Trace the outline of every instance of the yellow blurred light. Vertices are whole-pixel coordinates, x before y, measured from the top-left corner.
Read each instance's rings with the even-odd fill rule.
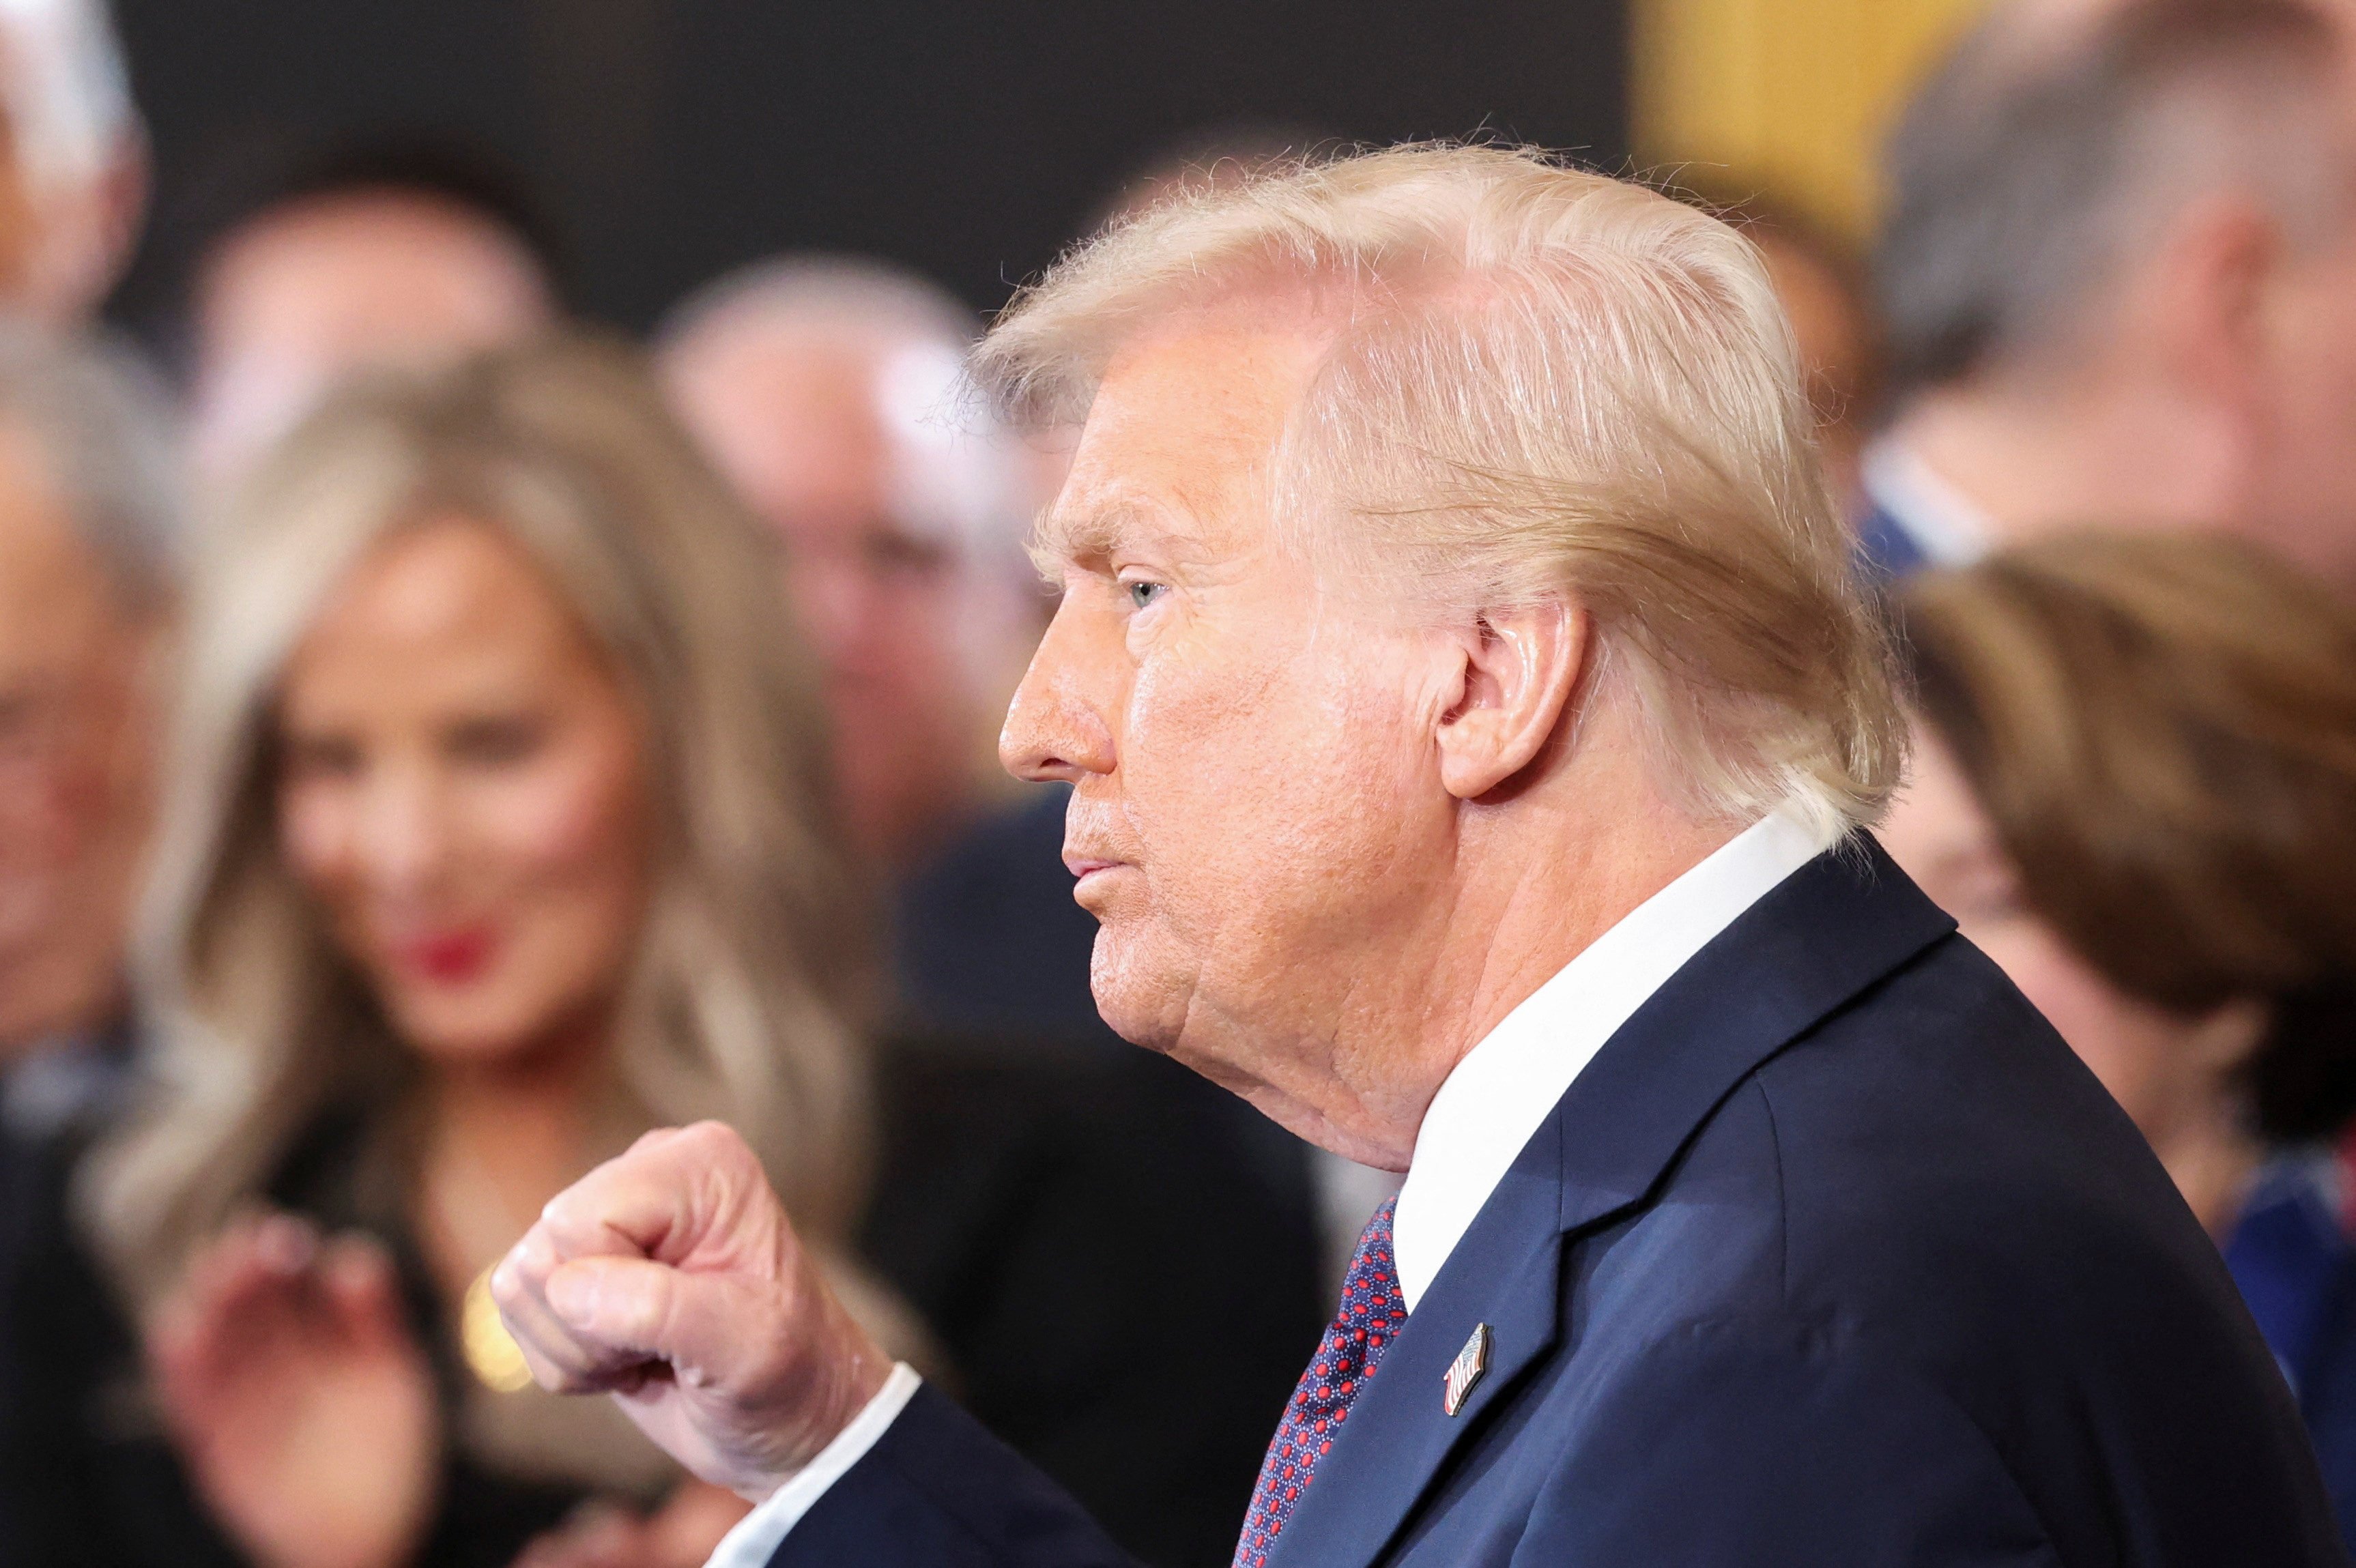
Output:
[[[1879,203],[1877,163],[1880,139],[1913,84],[1944,45],[1979,12],[1986,0],[1634,0],[1631,15],[1633,137],[1641,168],[1676,184],[1679,166],[1690,167],[1692,184],[1770,189],[1855,237],[1867,233]]]

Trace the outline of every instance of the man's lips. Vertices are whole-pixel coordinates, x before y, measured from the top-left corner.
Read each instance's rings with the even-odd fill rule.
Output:
[[[1066,866],[1076,879],[1076,892],[1087,886],[1092,877],[1128,866],[1129,862],[1090,856],[1067,854],[1064,857]]]

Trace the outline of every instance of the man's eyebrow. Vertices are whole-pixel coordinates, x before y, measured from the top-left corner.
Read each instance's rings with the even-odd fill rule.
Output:
[[[1172,529],[1149,507],[1124,501],[1082,509],[1052,509],[1043,515],[1034,527],[1030,548],[1034,557],[1077,562],[1099,560],[1123,551],[1169,540]]]

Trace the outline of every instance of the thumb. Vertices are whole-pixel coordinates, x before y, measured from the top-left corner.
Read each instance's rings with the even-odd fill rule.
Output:
[[[544,1294],[550,1308],[564,1326],[581,1339],[612,1351],[680,1366],[716,1369],[726,1360],[731,1317],[725,1299],[730,1294],[723,1281],[642,1259],[591,1256],[561,1264],[548,1277]]]

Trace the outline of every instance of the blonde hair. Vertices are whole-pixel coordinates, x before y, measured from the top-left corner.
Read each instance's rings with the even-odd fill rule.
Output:
[[[496,528],[527,551],[599,645],[638,710],[657,816],[654,891],[620,1008],[613,1069],[626,1111],[648,1125],[717,1115],[749,1136],[801,1221],[824,1241],[847,1224],[856,1197],[867,1099],[851,1027],[864,976],[862,910],[833,852],[821,724],[812,674],[781,619],[775,566],[760,535],[670,421],[632,352],[573,339],[497,352],[435,376],[378,379],[351,388],[305,421],[253,476],[209,538],[193,589],[182,699],[137,956],[155,1025],[155,1097],[94,1166],[85,1197],[104,1250],[134,1300],[169,1285],[190,1249],[266,1183],[294,1141],[329,1106],[399,1085],[406,1059],[281,856],[273,818],[272,702],[285,663],[328,595],[364,555],[402,526],[452,513]]]
[[[1565,168],[1533,151],[1421,144],[1321,161],[1281,161],[1226,184],[1198,184],[1113,226],[1022,294],[977,351],[978,379],[1012,418],[1077,419],[1111,357],[1130,336],[1167,312],[1304,284],[1344,317],[1276,453],[1275,515],[1287,538],[1303,546],[1373,539],[1351,562],[1430,610],[1464,616],[1569,594],[1596,618],[1604,677],[1633,690],[1652,728],[1665,779],[1702,812],[1747,820],[1788,802],[1831,838],[1879,815],[1902,763],[1904,738],[1880,617],[1852,580],[1849,541],[1822,477],[1793,336],[1754,246],[1723,222],[1633,184]]]

